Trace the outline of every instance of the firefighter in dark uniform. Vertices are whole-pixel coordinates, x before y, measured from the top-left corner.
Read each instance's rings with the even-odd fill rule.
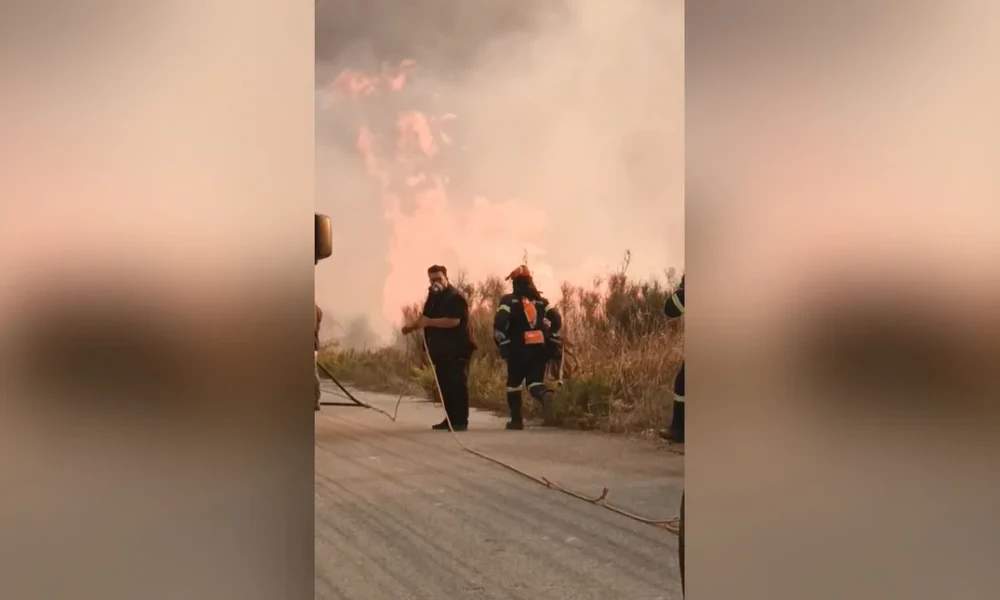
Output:
[[[674,395],[672,409],[672,417],[668,434],[668,440],[677,443],[684,444],[684,420],[685,416],[684,409],[685,392],[684,383],[684,364],[683,361],[674,383]],[[681,317],[684,313],[684,277],[682,277],[681,284],[674,294],[665,302],[665,312],[668,318],[673,319]]]
[[[510,418],[505,428],[515,430],[523,430],[522,405],[522,383],[526,386],[530,395],[542,405],[545,425],[553,425],[552,401],[553,393],[543,382],[553,346],[558,346],[562,320],[556,308],[543,298],[535,286],[528,267],[522,265],[509,274],[506,279],[512,281],[512,293],[503,296],[500,300],[494,319],[494,339],[501,356],[507,364],[506,393]]]
[[[469,308],[467,300],[456,287],[449,282],[446,268],[442,265],[432,265],[427,271],[430,284],[427,298],[420,319],[403,327],[403,335],[422,329],[429,357],[432,363],[447,418],[432,426],[432,429],[446,431],[464,431],[468,428],[469,410],[468,377],[470,359],[477,348],[469,332]]]
[[[684,383],[684,362],[675,378],[672,417],[668,434],[668,440],[678,443],[684,443],[684,396],[685,392]],[[679,563],[682,587],[682,594],[686,593],[685,582],[685,495],[682,490],[680,510],[679,535]],[[664,309],[668,318],[673,319],[681,317],[684,313],[684,301],[685,279],[682,275],[681,284],[674,294],[666,300]]]

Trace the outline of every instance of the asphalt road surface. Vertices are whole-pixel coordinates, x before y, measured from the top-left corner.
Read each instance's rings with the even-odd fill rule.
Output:
[[[315,419],[316,598],[326,600],[457,600],[461,599],[588,600],[681,600],[676,536],[663,529],[640,523],[540,485],[462,450],[449,432],[431,431],[428,426],[443,419],[440,407],[423,400],[403,398],[397,422],[364,408],[324,407]],[[474,410],[469,431],[458,434],[468,446],[590,497],[609,487],[611,504],[655,520],[677,517],[683,481],[683,457],[665,450],[657,443],[595,433],[532,428],[517,432],[503,430],[504,418]],[[358,392],[358,398],[392,412],[397,396]],[[323,400],[338,400],[327,392]]]

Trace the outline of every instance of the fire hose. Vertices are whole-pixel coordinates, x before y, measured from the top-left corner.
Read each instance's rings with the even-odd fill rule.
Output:
[[[609,503],[608,498],[611,489],[604,487],[600,495],[593,497],[568,489],[546,478],[528,473],[502,460],[470,447],[463,442],[455,431],[442,401],[441,406],[449,430],[453,439],[464,451],[501,467],[547,488],[603,508],[638,522],[664,529],[676,535],[680,533],[680,518],[662,520],[654,519],[638,515]],[[326,368],[322,367],[346,397],[362,407],[381,413],[392,421],[396,422],[400,404],[405,393],[401,391],[392,414],[382,409],[361,401],[348,391]],[[430,356],[425,337],[423,340],[422,347],[434,378],[435,387],[440,392],[441,388],[438,375]],[[560,375],[562,374],[564,354],[560,361]],[[409,344],[407,344],[407,356],[409,353]]]

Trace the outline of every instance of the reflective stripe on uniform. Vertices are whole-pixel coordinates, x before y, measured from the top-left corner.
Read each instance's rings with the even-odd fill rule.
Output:
[[[685,399],[686,398],[682,395],[674,394],[674,402],[679,403],[684,403]]]
[[[504,311],[509,313],[511,310],[510,306],[509,306],[505,304],[500,304],[497,309],[497,313],[498,312]]]
[[[499,346],[503,346],[509,344],[511,340],[506,338],[501,341],[497,342]]]
[[[684,312],[684,307],[683,303],[675,293],[671,298],[671,300],[674,305],[680,312],[682,315]]]
[[[519,386],[513,387],[508,386],[506,389],[507,392],[518,392],[522,389],[520,385]]]
[[[541,382],[534,382],[536,383],[531,383],[527,386],[529,390],[532,388],[545,385]]]

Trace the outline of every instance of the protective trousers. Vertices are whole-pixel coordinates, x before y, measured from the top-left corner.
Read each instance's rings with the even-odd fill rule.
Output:
[[[684,368],[684,362],[681,367],[675,379],[674,386],[674,396],[672,408],[672,416],[669,431],[670,440],[677,443],[684,443],[684,409],[685,405]]]
[[[544,385],[544,376],[548,361],[548,356],[544,347],[520,349],[512,353],[507,360],[506,394],[511,422],[519,424],[523,422],[522,411],[522,392],[521,387],[523,383],[531,396],[544,405],[545,400],[553,393]]]
[[[450,422],[453,427],[463,427],[468,425],[469,411],[468,378],[469,362],[463,359],[449,358],[439,358],[433,362],[437,377],[444,406]]]

